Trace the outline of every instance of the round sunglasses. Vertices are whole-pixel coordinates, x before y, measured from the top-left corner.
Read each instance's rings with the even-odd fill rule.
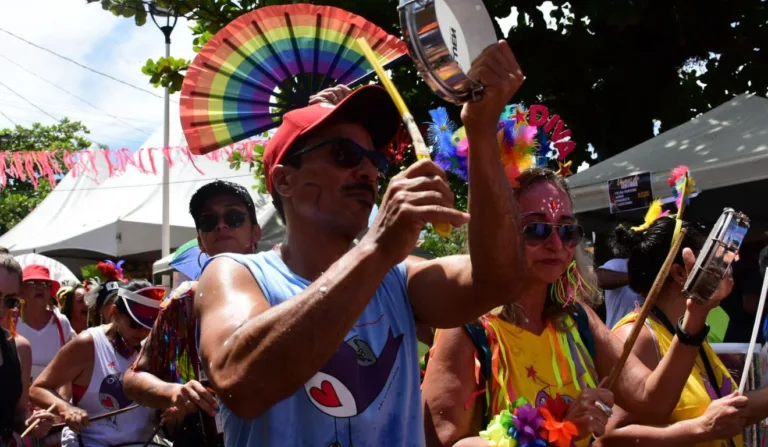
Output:
[[[221,220],[230,228],[236,229],[241,227],[245,222],[246,218],[246,214],[241,211],[232,209],[227,211],[221,215],[213,213],[203,214],[198,220],[198,229],[203,232],[211,232],[215,230]]]
[[[24,281],[23,284],[28,287],[33,288],[38,288],[36,287],[44,288],[49,287],[51,283],[46,281],[40,281],[31,280],[27,281]]]
[[[574,224],[555,224],[540,222],[526,224],[523,230],[523,236],[526,242],[531,245],[538,245],[545,241],[556,231],[560,239],[564,245],[570,248],[577,246],[584,236],[584,231],[581,226]]]
[[[342,138],[338,138],[325,141],[316,145],[301,150],[289,156],[287,159],[291,159],[330,145],[331,147],[330,156],[334,163],[338,166],[345,169],[350,169],[358,167],[362,162],[363,158],[367,158],[376,168],[381,176],[386,175],[389,169],[389,161],[384,153],[378,151],[366,149],[350,139]]]

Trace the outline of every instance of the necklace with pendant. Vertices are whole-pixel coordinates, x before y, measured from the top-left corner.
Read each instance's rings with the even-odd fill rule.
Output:
[[[136,350],[136,349],[130,347],[124,339],[120,334],[118,330],[115,328],[114,334],[109,338],[110,342],[116,351],[119,355],[126,359],[130,359]]]

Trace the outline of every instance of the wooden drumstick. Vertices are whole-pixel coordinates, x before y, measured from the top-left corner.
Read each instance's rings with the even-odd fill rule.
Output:
[[[682,220],[677,219],[675,231],[671,248],[647,296],[639,314],[633,326],[629,336],[624,344],[622,355],[612,369],[605,384],[606,389],[612,390],[628,358],[649,314],[654,306],[659,293],[680,248],[686,232],[682,227]]]
[[[357,42],[362,51],[369,63],[374,69],[401,115],[403,121],[407,130],[411,137],[416,155],[417,160],[427,159],[431,159],[430,153],[413,117],[399,92],[379,62],[367,41],[363,38],[358,38]],[[451,234],[451,226],[447,223],[433,223],[436,232],[441,236],[446,237]]]
[[[21,438],[27,437],[29,433],[33,430],[39,425],[40,419],[37,419],[22,433]],[[54,402],[46,411],[49,413],[53,411],[55,407],[55,403]]]
[[[132,405],[122,409],[100,415],[89,419],[90,422],[92,422],[104,419],[121,414],[139,407],[138,403]],[[68,424],[64,423],[54,424],[51,429],[57,429],[65,427]]]

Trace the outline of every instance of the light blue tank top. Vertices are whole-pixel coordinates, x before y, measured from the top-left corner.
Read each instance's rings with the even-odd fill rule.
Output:
[[[221,405],[226,447],[284,446],[325,447],[420,447],[425,445],[421,404],[420,382],[415,324],[406,288],[406,270],[403,263],[390,270],[377,290],[375,295],[343,343],[324,367],[291,397],[280,402],[255,420],[243,420]],[[311,283],[289,270],[277,253],[271,251],[252,255],[222,254],[249,268],[271,306],[277,305],[300,294]],[[322,323],[333,325],[333,320]]]

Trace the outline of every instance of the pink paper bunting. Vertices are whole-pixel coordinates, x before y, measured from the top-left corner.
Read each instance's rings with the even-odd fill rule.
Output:
[[[158,168],[155,158],[155,151],[159,151],[168,162],[169,168],[189,162],[200,175],[206,175],[197,162],[202,156],[213,162],[231,162],[235,153],[239,154],[244,162],[250,164],[255,161],[254,148],[258,145],[264,145],[265,141],[248,141],[202,155],[194,155],[188,147],[142,148],[136,151],[125,148],[71,151],[52,150],[48,151],[0,151],[0,188],[5,187],[10,179],[31,182],[36,189],[39,185],[41,179],[46,179],[52,186],[56,185],[60,176],[70,172],[74,178],[89,174],[97,184],[100,175],[98,157],[103,157],[107,169],[106,176],[110,178],[121,175],[130,169],[134,169],[143,174],[158,175]],[[144,158],[149,158],[147,167]],[[181,157],[174,160],[174,156]]]

